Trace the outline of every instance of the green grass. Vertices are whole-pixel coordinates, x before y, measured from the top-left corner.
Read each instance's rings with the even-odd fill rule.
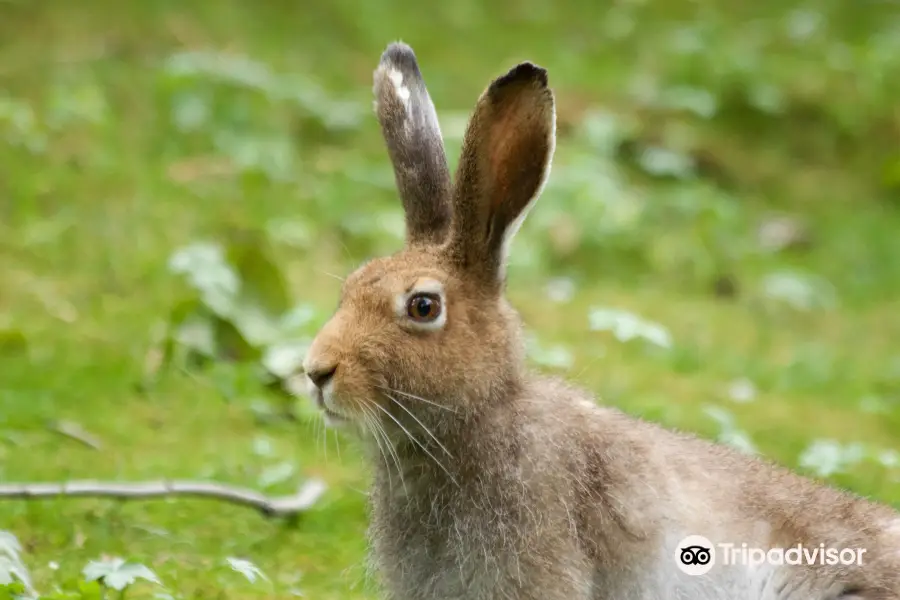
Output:
[[[220,361],[199,369],[179,362],[146,376],[156,329],[188,291],[168,265],[172,253],[199,240],[227,243],[235,229],[267,233],[291,301],[313,315],[291,333],[307,340],[336,304],[340,276],[367,257],[398,248],[399,206],[375,119],[369,112],[371,72],[385,43],[400,37],[414,46],[442,119],[452,163],[459,148],[459,125],[487,82],[520,59],[546,65],[558,98],[560,135],[551,183],[514,244],[509,293],[536,339],[535,367],[560,372],[635,415],[711,437],[743,436],[768,458],[900,507],[900,471],[884,452],[900,450],[900,124],[897,109],[900,25],[889,3],[817,2],[797,11],[772,2],[743,10],[720,2],[665,0],[599,6],[590,2],[454,2],[439,8],[406,0],[319,3],[173,2],[86,2],[0,2],[0,430],[0,482],[100,479],[208,478],[257,488],[265,469],[290,461],[297,472],[267,492],[287,492],[305,476],[322,477],[331,486],[322,500],[293,523],[268,520],[246,509],[198,500],[120,503],[82,499],[1,502],[0,528],[17,534],[39,590],[77,579],[85,563],[109,553],[151,566],[174,597],[249,597],[288,596],[293,589],[315,599],[375,597],[364,570],[367,474],[351,439],[323,438],[321,424],[261,419],[260,407],[284,402],[261,383],[253,366]],[[623,309],[666,328],[673,344],[667,349],[588,328],[594,307]],[[809,232],[804,247],[765,251],[756,229],[774,213],[788,215]],[[830,471],[822,460],[802,467],[800,457],[816,439],[864,445],[861,459]],[[48,421],[77,421],[103,442],[97,451],[48,430]],[[227,566],[226,557],[244,557],[260,567],[273,583],[250,583]],[[742,378],[753,384],[752,402],[730,400],[728,388]],[[563,278],[573,290],[571,298],[554,303],[543,290]],[[187,54],[195,50],[219,58],[219,75]],[[771,288],[776,273],[795,288],[779,297]],[[731,424],[716,422],[708,407],[730,414]],[[641,159],[646,148],[660,149],[661,162]],[[794,308],[807,291],[814,306]],[[134,594],[159,591],[143,583]]]

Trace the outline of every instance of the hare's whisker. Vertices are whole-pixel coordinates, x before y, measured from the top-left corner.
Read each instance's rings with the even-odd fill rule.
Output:
[[[362,419],[364,426],[372,436],[380,453],[384,460],[388,478],[388,483],[389,489],[393,489],[392,479],[390,472],[390,464],[388,456],[382,444],[382,441],[376,428],[377,423],[373,412],[363,405],[362,410]]]
[[[333,430],[333,435],[336,447],[337,454],[339,463],[343,464],[342,462],[342,458],[340,448],[339,436],[337,430]]]
[[[406,407],[396,398],[388,394],[386,394],[393,402],[411,416],[451,459],[454,458],[451,452],[444,446],[427,426]]]
[[[314,426],[314,441],[317,447],[320,435],[320,431],[324,426],[324,416],[319,418],[315,419]]]
[[[383,386],[376,386],[383,390],[394,393],[396,393],[408,398],[421,401],[444,410],[455,413],[457,412],[454,408],[442,405],[431,400],[403,391]]]
[[[373,402],[368,402],[365,405],[370,412],[375,431],[379,432],[383,439],[386,447],[394,462],[397,468],[401,483],[406,492],[405,482],[403,476],[402,468],[399,457],[389,436],[383,426],[379,421],[375,412],[370,409],[373,406],[385,412],[387,412],[381,406]]]
[[[320,272],[337,280],[343,282],[345,281],[345,278],[339,276],[330,272],[319,269],[318,269]]]
[[[352,264],[358,262],[353,256],[349,248],[344,240],[339,237],[338,239],[342,246],[348,259]]]
[[[326,464],[328,463],[327,446],[327,432],[328,426],[323,417],[323,419],[319,428],[319,433],[318,438],[322,439],[323,447],[323,454],[324,460]]]
[[[448,476],[457,486],[459,486],[458,482],[440,460],[431,453],[426,446],[408,431],[397,418],[392,415],[388,410],[376,403],[372,404],[380,410],[392,420],[409,438],[412,441],[422,449]]]

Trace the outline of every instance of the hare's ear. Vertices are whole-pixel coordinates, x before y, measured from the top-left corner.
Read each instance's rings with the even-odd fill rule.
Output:
[[[396,182],[405,212],[408,243],[438,243],[444,239],[451,217],[450,194],[450,175],[436,112],[419,69],[413,50],[405,44],[398,42],[390,44],[383,54],[374,75],[375,108],[394,169]]]
[[[549,88],[546,70],[531,63],[524,62],[511,69],[507,74],[493,81],[479,100],[466,132],[454,190],[454,226],[449,248],[453,257],[467,269],[487,278],[489,282],[503,284],[508,244],[539,195],[548,175],[555,145],[555,111],[553,94]]]

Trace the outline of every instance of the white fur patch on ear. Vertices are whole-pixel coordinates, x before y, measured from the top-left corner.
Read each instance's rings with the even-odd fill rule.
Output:
[[[409,106],[410,90],[403,83],[404,77],[401,71],[391,68],[388,74],[389,79],[393,85],[397,96],[404,102],[404,107],[408,112],[410,107]]]
[[[404,207],[407,243],[413,245],[437,243],[445,237],[452,217],[451,194],[452,182],[436,112],[412,49],[401,42],[394,42],[386,48],[373,75],[373,91],[376,101],[375,110],[393,167],[395,183]]]
[[[397,123],[402,123],[402,132],[407,138],[412,134],[414,125],[412,121],[418,118],[412,104],[412,91],[405,81],[404,73],[394,65],[389,62],[380,65],[376,71],[376,81],[381,81],[381,92],[376,92],[375,109],[377,114],[380,109],[378,97],[382,93],[393,97],[393,102],[401,108],[403,112],[395,115]],[[425,98],[430,104],[430,99]]]

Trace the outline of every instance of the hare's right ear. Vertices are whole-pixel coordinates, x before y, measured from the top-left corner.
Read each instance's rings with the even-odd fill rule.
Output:
[[[405,212],[408,243],[440,243],[446,234],[451,218],[450,193],[451,181],[442,138],[435,110],[418,67],[414,51],[407,45],[397,41],[389,45],[384,52],[374,73],[375,108],[394,169],[396,182]]]
[[[555,145],[555,110],[553,93],[549,87],[546,70],[530,62],[523,62],[492,82],[479,99],[466,131],[454,189],[454,223],[448,248],[452,259],[473,276],[492,286],[502,286],[505,279],[505,263],[510,242],[540,193],[548,176]]]

